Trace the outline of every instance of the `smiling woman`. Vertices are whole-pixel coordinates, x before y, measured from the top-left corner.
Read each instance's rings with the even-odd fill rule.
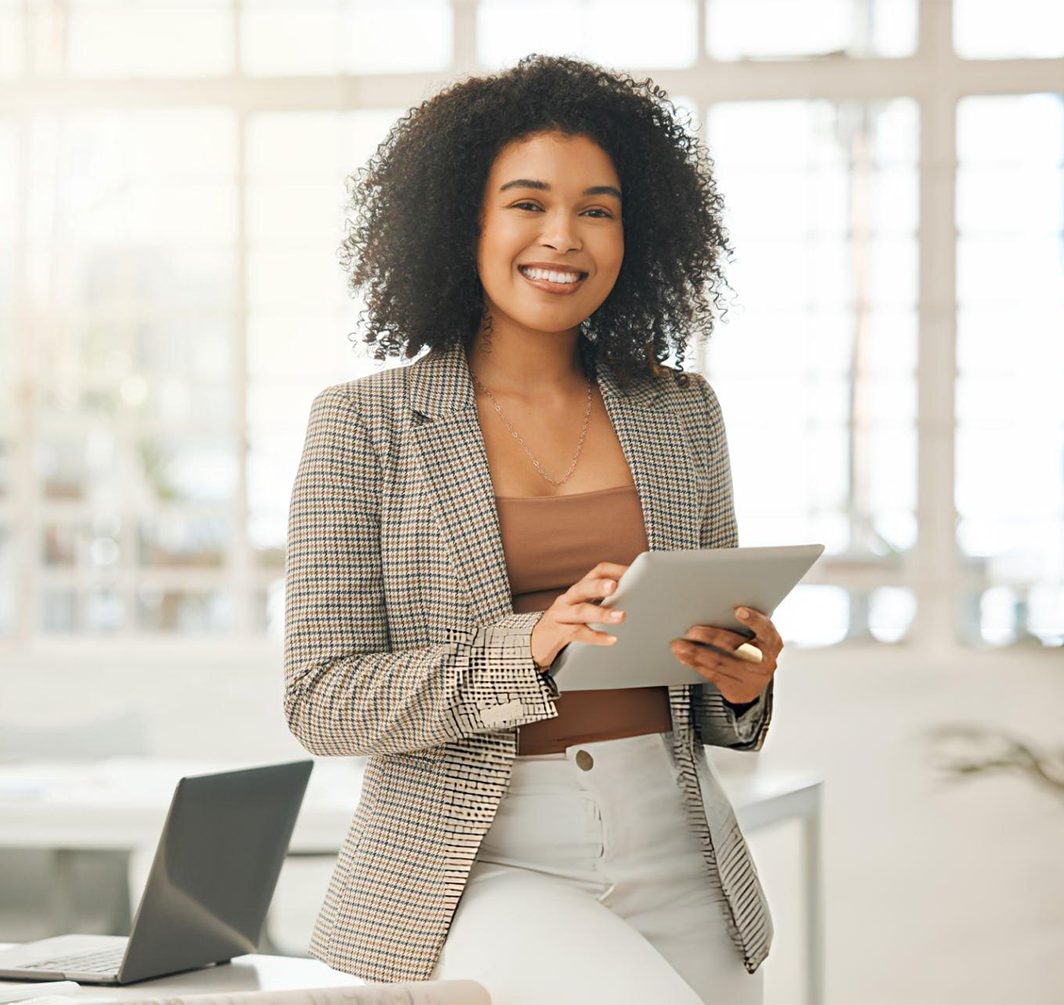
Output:
[[[586,1002],[758,1003],[773,930],[768,904],[730,803],[706,764],[705,744],[759,750],[771,717],[776,640],[768,618],[755,623],[765,660],[756,673],[728,652],[746,637],[693,625],[691,638],[729,648],[699,659],[662,647],[661,660],[696,667],[706,683],[566,690],[545,671],[572,641],[606,646],[620,639],[601,629],[602,602],[642,551],[736,546],[727,442],[716,396],[703,378],[660,364],[710,332],[725,243],[707,152],[677,119],[661,89],[577,60],[532,56],[505,73],[460,82],[402,117],[351,187],[354,223],[342,248],[353,286],[365,292],[367,332],[378,356],[432,349],[408,367],[391,367],[321,392],[313,405],[290,511],[286,574],[286,715],[293,731],[314,754],[369,755],[364,793],[311,940],[312,956],[371,981],[477,978],[499,1003]]]

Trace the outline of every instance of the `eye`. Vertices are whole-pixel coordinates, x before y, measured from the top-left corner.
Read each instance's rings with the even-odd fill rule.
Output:
[[[600,218],[612,219],[612,214],[609,212],[600,208],[593,208],[584,212],[593,213],[600,213],[604,216],[594,218]],[[533,209],[537,209],[539,208],[536,204],[526,201],[513,204],[513,208],[529,207]]]

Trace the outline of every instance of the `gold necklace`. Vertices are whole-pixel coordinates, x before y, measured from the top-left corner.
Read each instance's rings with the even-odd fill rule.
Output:
[[[592,389],[590,379],[588,383],[588,399],[581,436],[575,455],[565,476],[559,482],[552,479],[546,474],[525,443],[503,414],[499,405],[491,393],[473,373],[473,378],[489,397],[499,415],[506,424],[512,435],[519,441],[541,475],[552,484],[559,485],[564,483],[570,476],[574,469],[585,439],[592,402]]]

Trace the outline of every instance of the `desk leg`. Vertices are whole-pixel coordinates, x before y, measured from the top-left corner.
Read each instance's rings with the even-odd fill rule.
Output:
[[[823,1005],[823,903],[821,851],[821,788],[818,784],[812,792],[813,804],[809,813],[804,817],[804,846],[807,919],[807,965],[806,969],[807,987],[806,997],[810,1005]]]

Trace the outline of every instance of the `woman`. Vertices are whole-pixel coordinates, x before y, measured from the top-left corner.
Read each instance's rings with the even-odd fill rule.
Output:
[[[477,978],[498,1002],[759,1002],[773,924],[754,863],[702,744],[760,750],[771,718],[773,677],[782,642],[769,618],[750,610],[760,665],[673,640],[671,655],[706,678],[702,685],[560,692],[545,670],[571,640],[611,645],[598,604],[641,550],[737,546],[726,435],[716,396],[704,379],[660,364],[674,350],[682,357],[688,333],[709,331],[726,242],[707,155],[658,88],[580,61],[535,56],[496,76],[469,79],[432,98],[397,123],[353,189],[356,220],[343,245],[353,287],[364,289],[376,358],[432,347],[423,358],[323,390],[315,399],[291,502],[286,574],[285,711],[292,732],[315,755],[367,756],[362,795],[310,943],[312,956],[369,981]],[[737,633],[695,625],[684,636],[734,650],[747,639]]]

